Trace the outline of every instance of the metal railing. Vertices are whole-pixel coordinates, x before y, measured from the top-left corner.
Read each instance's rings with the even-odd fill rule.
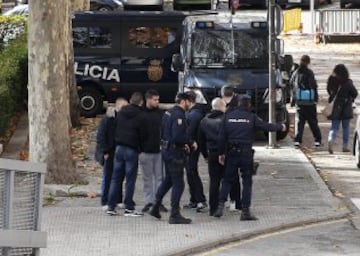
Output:
[[[360,9],[329,9],[327,10],[319,10],[319,23],[320,33],[325,40],[324,36],[356,36],[360,35]]]
[[[42,193],[44,181],[44,175],[46,171],[46,165],[22,161],[6,159],[0,159],[0,251],[0,256],[27,255],[40,255],[40,248],[46,248],[46,232],[40,231],[41,224]]]

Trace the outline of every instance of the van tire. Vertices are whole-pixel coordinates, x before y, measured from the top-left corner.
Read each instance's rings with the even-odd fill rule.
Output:
[[[287,110],[286,111],[285,113],[286,117],[285,124],[286,127],[286,131],[278,131],[276,134],[276,138],[277,140],[281,140],[285,139],[289,132],[290,124],[290,116]]]
[[[107,6],[102,6],[98,8],[98,11],[104,12],[108,11],[112,11],[112,8],[111,8]]]
[[[80,105],[81,111],[80,109],[81,115],[82,115],[86,117],[94,117],[99,113],[100,113],[103,107],[103,99],[101,94],[98,90],[91,88],[85,87],[80,90],[78,94],[79,94]]]

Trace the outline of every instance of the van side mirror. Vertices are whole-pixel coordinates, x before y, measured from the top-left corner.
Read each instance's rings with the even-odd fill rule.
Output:
[[[182,61],[182,59],[180,55],[181,54],[173,54],[172,58],[172,62],[171,69],[173,72],[177,72],[185,70],[184,69],[184,65]]]

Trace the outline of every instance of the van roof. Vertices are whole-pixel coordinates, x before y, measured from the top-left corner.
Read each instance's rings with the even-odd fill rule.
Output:
[[[187,17],[185,21],[190,23],[194,23],[198,21],[212,21],[216,23],[228,23],[230,22],[231,14],[228,12],[220,12],[216,15],[212,14],[208,15],[191,15]],[[245,12],[237,12],[236,14],[232,16],[232,19],[233,23],[246,23],[254,21],[267,21],[266,16],[266,12],[251,13]]]
[[[75,19],[88,20],[93,20],[96,16],[96,19],[107,20],[115,20],[123,18],[127,18],[140,19],[144,17],[165,17],[169,18],[173,17],[175,18],[184,17],[187,15],[183,12],[171,11],[130,11],[114,12],[110,12],[88,11],[84,11],[82,12],[75,12]]]

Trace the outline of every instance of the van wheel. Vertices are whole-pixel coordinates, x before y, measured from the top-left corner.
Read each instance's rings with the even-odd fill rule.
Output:
[[[286,119],[285,123],[286,127],[286,131],[280,131],[276,133],[276,139],[279,140],[283,140],[287,135],[289,131],[290,123],[290,117],[288,111],[286,111]]]
[[[87,88],[85,87],[79,91],[79,95],[81,111],[81,115],[85,116],[86,117],[94,117],[102,110],[103,106],[103,101],[101,93],[97,90],[92,88]]]
[[[106,12],[107,11],[112,11],[112,9],[110,7],[106,6],[102,6],[98,8],[98,11]]]

